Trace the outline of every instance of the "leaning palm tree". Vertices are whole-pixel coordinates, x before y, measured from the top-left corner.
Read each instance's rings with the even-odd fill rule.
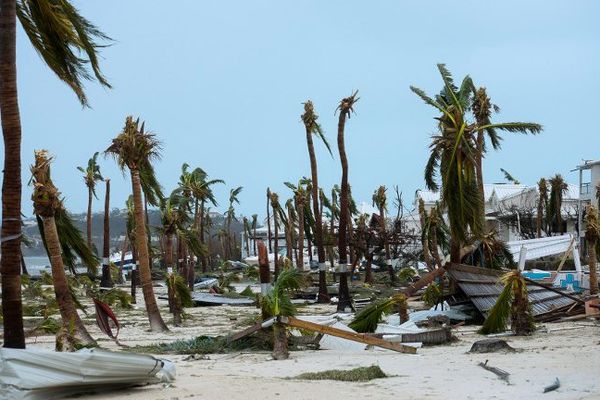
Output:
[[[585,237],[588,244],[588,250],[589,254],[588,259],[590,279],[590,295],[594,296],[594,295],[598,294],[597,260],[597,247],[600,236],[600,220],[598,216],[598,209],[592,205],[587,206],[586,221],[586,228]]]
[[[93,249],[92,236],[92,205],[93,197],[98,198],[95,190],[97,182],[101,181],[103,180],[97,160],[99,153],[95,152],[92,157],[88,160],[88,164],[86,168],[81,167],[77,167],[78,170],[83,173],[83,180],[88,190],[87,223],[86,225],[87,229],[87,241],[89,249]]]
[[[560,174],[558,174],[549,179],[550,187],[550,197],[548,205],[547,217],[551,226],[552,231],[555,233],[563,233],[564,231],[562,215],[562,204],[564,195],[568,190],[568,185]]]
[[[304,112],[301,117],[305,127],[307,144],[310,161],[311,171],[311,180],[313,215],[315,220],[314,229],[314,238],[317,249],[317,254],[319,266],[319,285],[318,302],[323,303],[329,302],[329,296],[327,290],[326,277],[325,250],[323,240],[322,212],[319,203],[319,195],[318,168],[313,141],[313,134],[321,139],[332,156],[332,152],[330,146],[323,133],[323,131],[318,121],[318,116],[315,112],[313,103],[308,99],[304,104]]]
[[[17,16],[32,45],[38,52],[48,67],[75,92],[82,104],[88,105],[82,81],[96,79],[104,86],[111,87],[101,73],[98,61],[97,52],[101,46],[96,40],[104,41],[110,39],[75,9],[68,0],[53,2],[46,0],[1,0],[0,5],[0,88],[0,116],[4,141],[4,159],[2,193],[3,214],[2,219],[2,235],[0,270],[2,277],[1,287],[3,295],[2,307],[4,318],[4,346],[11,348],[25,348],[22,316],[20,271],[21,261],[21,196],[22,192],[21,171],[21,125],[18,101],[16,55],[16,46]],[[88,73],[89,65],[93,74]]]
[[[476,162],[476,168],[478,185],[482,198],[484,195],[483,172],[482,163],[486,149],[485,137],[487,136],[494,150],[499,150],[501,146],[501,142],[502,138],[497,131],[502,130],[525,134],[529,133],[536,134],[542,132],[542,126],[536,123],[520,122],[514,122],[498,124],[492,124],[491,117],[493,112],[497,113],[501,110],[497,105],[493,104],[488,96],[485,87],[481,87],[474,91],[473,101],[471,106],[477,126],[477,132],[476,145],[477,149]],[[507,178],[512,178],[505,170],[502,170]],[[485,228],[485,213],[482,216],[484,230]],[[518,184],[514,177],[512,181]]]
[[[495,305],[491,308],[483,325],[479,332],[483,334],[497,333],[504,332],[506,329],[508,318],[511,317],[511,330],[517,335],[530,335],[535,329],[535,327],[531,313],[526,284],[525,280],[519,270],[514,270],[504,274],[501,278],[504,288],[496,301]]]
[[[64,270],[62,248],[55,218],[57,212],[64,213],[64,208],[60,193],[52,182],[50,174],[50,164],[52,159],[45,150],[35,151],[35,163],[31,167],[33,191],[32,197],[35,215],[41,219],[43,236],[44,241],[51,264],[54,289],[62,320],[63,326],[85,345],[95,345],[95,341],[89,334],[78,314],[75,305]]]
[[[350,211],[350,189],[348,179],[348,162],[345,150],[344,135],[346,121],[354,111],[354,104],[358,101],[357,90],[350,96],[342,99],[338,107],[339,114],[338,125],[338,133],[337,140],[342,170],[340,205],[340,214],[338,230],[338,244],[340,280],[339,281],[339,301],[337,307],[338,311],[344,311],[351,310],[352,306],[349,294],[347,275],[348,270],[347,247],[347,229],[349,221]]]
[[[160,144],[156,139],[154,134],[145,131],[143,122],[140,127],[139,117],[136,121],[129,115],[122,131],[112,142],[106,152],[114,156],[119,166],[123,170],[128,167],[131,176],[135,216],[135,224],[136,248],[139,259],[142,288],[151,330],[156,332],[167,331],[168,329],[161,316],[153,291],[148,250],[148,241],[142,196],[142,186],[149,182],[153,185],[156,181],[151,161],[159,156]]]
[[[477,148],[474,136],[477,129],[484,130],[495,126],[478,126],[466,121],[466,113],[471,104],[473,83],[468,76],[463,79],[460,89],[455,86],[451,75],[444,64],[437,64],[444,84],[442,92],[434,98],[429,97],[421,89],[411,86],[411,90],[427,104],[433,107],[442,114],[437,118],[439,133],[432,136],[431,154],[425,168],[425,181],[428,189],[438,191],[440,187],[436,179],[437,174],[441,176],[441,196],[442,204],[447,210],[451,233],[451,261],[459,263],[461,246],[466,242],[469,231],[478,236],[482,231],[483,198],[478,186],[477,175]]]
[[[536,228],[537,238],[541,238],[541,235],[544,224],[544,220],[543,215],[544,210],[548,208],[548,190],[547,183],[545,178],[541,178],[538,183],[538,199],[536,221]]]

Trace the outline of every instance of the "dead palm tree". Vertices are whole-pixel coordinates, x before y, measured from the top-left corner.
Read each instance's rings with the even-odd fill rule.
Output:
[[[103,233],[103,249],[101,285],[103,287],[112,287],[113,285],[110,269],[110,179],[105,179],[105,199],[104,210]]]
[[[268,245],[268,250],[270,254],[272,251],[272,247],[271,240],[272,242],[271,227],[271,217],[270,213],[271,193],[270,188],[267,188],[267,194],[266,192],[267,198],[267,225]]]
[[[256,232],[258,221],[258,215],[253,213],[252,218],[252,222],[251,226],[253,235],[253,250],[254,256],[258,256],[257,247],[257,237]]]
[[[274,229],[274,244],[273,248],[274,258],[274,279],[276,280],[279,274],[279,260],[278,247],[279,238],[278,231],[279,223],[277,215],[280,208],[278,193],[268,191],[270,192],[270,201],[271,207],[273,211]]]
[[[168,329],[161,316],[154,294],[149,262],[148,241],[142,196],[142,185],[154,185],[156,181],[151,163],[152,160],[159,157],[160,144],[156,139],[154,134],[145,131],[143,122],[140,127],[139,119],[134,121],[132,117],[128,116],[122,131],[114,140],[106,152],[114,156],[121,169],[129,168],[131,176],[135,215],[136,248],[140,264],[140,277],[151,330],[155,332],[167,331]]]
[[[357,90],[350,96],[342,99],[338,107],[339,114],[338,125],[338,133],[337,140],[342,170],[340,205],[340,214],[338,232],[338,242],[339,264],[340,277],[338,311],[344,311],[352,309],[348,286],[347,274],[348,270],[347,247],[347,229],[349,221],[350,209],[350,189],[348,179],[348,162],[345,149],[344,138],[344,134],[346,121],[354,111],[354,104],[358,101]]]
[[[598,209],[592,205],[587,206],[586,221],[587,226],[586,228],[585,237],[588,243],[588,251],[589,253],[588,260],[590,279],[590,295],[594,296],[598,294],[597,260],[597,253],[596,253],[599,237],[600,239],[600,220],[598,216]]]
[[[538,200],[536,222],[536,228],[537,238],[541,238],[541,235],[544,224],[545,219],[543,217],[544,210],[547,210],[548,206],[548,190],[547,183],[545,178],[541,178],[538,183]]]
[[[482,163],[486,149],[485,137],[487,136],[494,150],[500,150],[502,137],[496,131],[501,130],[525,134],[529,133],[536,134],[542,132],[542,126],[536,123],[514,122],[498,124],[492,124],[491,117],[493,112],[497,113],[501,111],[497,105],[493,104],[488,96],[485,87],[481,87],[474,91],[472,106],[471,106],[477,126],[476,149],[477,147],[476,164],[477,178],[479,190],[483,199],[484,195],[484,188],[482,167]],[[484,230],[487,230],[485,224],[485,208],[482,208],[483,213],[482,217]],[[511,176],[503,170],[508,177]]]
[[[78,170],[84,174],[83,177],[84,182],[88,190],[87,223],[87,242],[90,249],[94,248],[92,241],[92,205],[93,197],[98,198],[95,191],[96,183],[103,180],[97,160],[99,153],[95,152],[92,157],[88,160],[88,164],[86,168],[81,167],[77,167]]]
[[[313,134],[321,139],[332,156],[332,152],[330,146],[323,133],[323,131],[318,121],[318,116],[314,110],[314,104],[308,99],[304,104],[304,112],[301,117],[305,127],[307,144],[310,161],[311,171],[311,181],[312,197],[313,215],[315,220],[314,229],[314,238],[317,249],[317,254],[319,266],[319,284],[318,303],[327,303],[330,299],[327,290],[326,277],[325,250],[323,240],[323,227],[321,207],[319,205],[319,195],[318,168],[313,141]]]
[[[2,219],[0,272],[2,276],[2,307],[4,318],[4,346],[11,348],[25,348],[22,316],[20,272],[21,268],[21,195],[22,191],[21,172],[21,125],[18,101],[16,55],[16,21],[18,17],[27,36],[48,67],[75,92],[82,104],[87,105],[87,99],[84,92],[82,81],[96,79],[104,86],[110,87],[106,79],[102,76],[98,62],[97,51],[101,46],[96,41],[109,39],[100,30],[87,20],[66,0],[58,2],[25,0],[0,0],[0,108],[0,116],[4,141],[4,159],[2,191],[2,201],[3,208]],[[89,65],[92,69],[93,75],[87,71]]]
[[[51,180],[50,169],[51,158],[45,150],[35,151],[35,163],[31,167],[33,191],[32,198],[34,205],[34,212],[42,221],[43,237],[51,264],[54,289],[62,320],[63,326],[85,345],[95,345],[95,341],[89,334],[77,312],[65,273],[64,268],[61,242],[59,238],[55,216],[58,210],[62,211],[64,207],[59,192]]]
[[[424,201],[422,198],[419,198],[419,202],[418,209],[420,219],[421,231],[421,239],[423,259],[428,270],[434,270],[430,251],[429,246],[429,242],[428,238],[429,234],[427,215],[425,208]]]

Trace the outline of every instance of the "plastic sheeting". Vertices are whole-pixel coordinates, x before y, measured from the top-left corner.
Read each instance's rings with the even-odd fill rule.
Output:
[[[65,396],[80,393],[111,390],[137,385],[173,381],[175,377],[175,367],[170,361],[136,353],[114,352],[98,349],[85,349],[72,353],[62,353],[39,349],[18,349],[0,348],[0,399],[23,400],[44,400],[59,399]]]

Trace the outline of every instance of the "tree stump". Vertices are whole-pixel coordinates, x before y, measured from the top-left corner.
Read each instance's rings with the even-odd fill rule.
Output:
[[[513,352],[516,350],[510,346],[506,341],[501,339],[492,338],[490,339],[486,339],[474,342],[469,352],[470,353],[482,353],[505,352]]]

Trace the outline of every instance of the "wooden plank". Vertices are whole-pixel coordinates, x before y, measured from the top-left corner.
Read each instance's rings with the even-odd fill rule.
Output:
[[[345,331],[335,328],[297,319],[292,317],[279,317],[280,322],[299,329],[303,329],[323,334],[327,334],[333,336],[361,343],[375,346],[396,351],[401,353],[416,354],[417,349],[411,346],[407,346],[399,343],[394,343],[381,339],[358,333]]]
[[[256,324],[251,326],[239,332],[233,334],[228,337],[227,340],[229,342],[233,342],[245,337],[249,335],[262,329],[262,323],[258,323]]]

